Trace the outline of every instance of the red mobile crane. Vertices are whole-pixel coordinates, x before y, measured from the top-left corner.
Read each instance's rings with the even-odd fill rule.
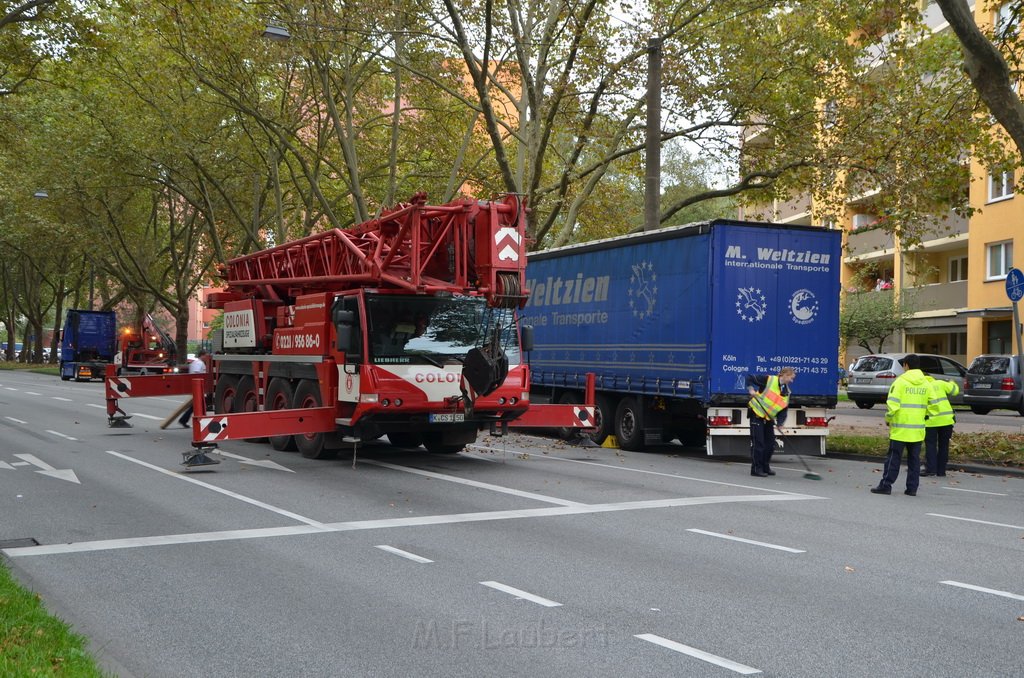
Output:
[[[108,369],[106,392],[109,426],[126,426],[128,417],[118,405],[119,398],[191,393],[195,404],[192,445],[198,452],[186,453],[186,466],[204,462],[204,451],[228,439],[267,438],[276,450],[297,449],[309,459],[332,456],[344,437],[371,440],[386,435],[393,446],[424,447],[434,453],[455,453],[474,440],[482,427],[501,434],[511,424],[520,427],[591,428],[594,419],[592,379],[586,405],[543,405],[530,403],[530,372],[521,355],[532,347],[532,328],[519,329],[516,312],[529,298],[525,285],[525,202],[516,195],[493,201],[462,199],[442,206],[427,206],[425,194],[416,194],[411,201],[348,230],[330,230],[229,261],[222,269],[226,290],[209,298],[209,306],[224,309],[224,330],[214,338],[213,370],[204,375],[168,375],[121,378]]]
[[[151,314],[146,314],[142,320],[141,327],[125,326],[119,333],[119,350],[114,362],[118,374],[144,374],[178,373],[175,344],[169,335],[157,325]]]

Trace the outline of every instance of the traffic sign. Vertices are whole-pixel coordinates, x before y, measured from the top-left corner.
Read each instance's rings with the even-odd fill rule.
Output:
[[[1024,298],[1024,273],[1020,270],[1016,268],[1011,268],[1007,273],[1005,281],[1006,292],[1009,299],[1014,302],[1017,302]]]

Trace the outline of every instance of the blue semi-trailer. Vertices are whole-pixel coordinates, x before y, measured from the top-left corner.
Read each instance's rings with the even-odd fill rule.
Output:
[[[828,423],[827,411],[837,400],[841,231],[822,228],[724,220],[716,220],[531,253],[526,271],[530,296],[521,322],[534,328],[534,349],[529,356],[534,392],[555,402],[582,402],[586,372],[596,373],[598,428],[591,436],[599,443],[613,433],[622,449],[639,450],[646,445],[678,439],[688,445],[706,444],[707,454],[746,454],[749,449],[747,373],[776,373],[782,366],[794,367],[797,375],[783,432],[789,452],[824,454]]]
[[[106,366],[114,361],[117,351],[117,339],[116,314],[112,311],[99,311],[68,309],[62,331],[60,346],[60,375],[62,380],[86,381],[104,378]]]

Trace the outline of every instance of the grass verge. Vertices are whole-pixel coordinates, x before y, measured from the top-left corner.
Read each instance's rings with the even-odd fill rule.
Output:
[[[1024,434],[988,433],[958,433],[954,431],[950,446],[950,462],[975,463],[998,466],[1024,467]],[[832,434],[827,439],[827,452],[866,455],[882,458],[886,455],[888,448],[888,439],[884,436]]]
[[[15,371],[25,371],[56,376],[60,376],[59,368],[55,365],[23,363],[17,363],[4,361],[0,361],[0,370]]]
[[[5,565],[0,562],[0,676],[56,676],[74,678],[109,678],[109,674],[102,672],[86,650],[87,639],[72,632],[68,624],[46,612],[39,596],[21,587],[13,578]]]

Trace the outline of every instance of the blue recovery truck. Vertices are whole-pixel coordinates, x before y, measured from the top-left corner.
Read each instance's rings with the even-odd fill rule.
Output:
[[[85,381],[104,378],[107,365],[113,363],[118,351],[118,338],[115,313],[111,311],[99,311],[68,309],[61,334],[59,363],[61,379],[65,381],[73,379],[77,381]]]
[[[782,428],[787,452],[824,454],[828,423],[827,411],[837,401],[841,248],[841,231],[822,228],[724,220],[716,220],[531,253],[526,271],[530,296],[521,323],[533,327],[534,349],[529,356],[534,394],[561,403],[582,402],[586,372],[596,372],[597,430],[590,435],[599,443],[613,433],[622,449],[635,450],[676,439],[687,445],[706,445],[708,455],[749,453],[749,426],[745,380],[748,373],[775,374],[785,365],[796,369],[788,415]]]

